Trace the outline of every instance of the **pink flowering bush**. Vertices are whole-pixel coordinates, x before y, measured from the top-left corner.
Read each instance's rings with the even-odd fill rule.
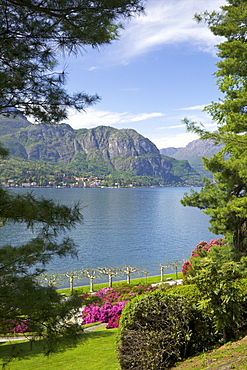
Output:
[[[191,253],[191,257],[189,261],[185,262],[182,269],[183,278],[183,282],[186,283],[188,282],[188,275],[192,273],[193,273],[193,263],[195,266],[196,262],[197,261],[193,259],[197,257],[202,258],[203,258],[207,256],[208,252],[210,252],[210,251],[213,246],[220,247],[226,245],[224,239],[222,238],[218,238],[220,239],[213,239],[208,243],[204,241],[201,241],[195,248]]]
[[[103,323],[107,323],[106,328],[114,328],[118,327],[121,314],[123,309],[127,303],[137,295],[144,294],[156,288],[146,285],[132,286],[124,284],[114,288],[104,288],[100,290],[93,294],[98,299],[91,300],[90,295],[86,296],[85,294],[83,297],[86,301],[86,306],[83,310],[82,313],[83,324],[93,323],[99,321]],[[89,304],[87,304],[88,299]]]
[[[117,314],[113,317],[110,318],[107,325],[106,326],[107,329],[112,328],[117,328],[119,327],[119,323],[121,315],[121,313],[120,313],[118,314]]]
[[[17,333],[22,333],[29,332],[30,330],[28,323],[29,321],[28,319],[20,321],[14,320],[11,321],[11,327],[10,332]]]
[[[204,241],[201,241],[192,252],[191,255],[191,257],[197,257],[197,256],[201,257],[205,257],[212,247],[213,246],[221,246],[225,245],[224,239],[222,238],[218,239],[213,239],[208,243]]]
[[[110,321],[115,321],[116,317],[120,316],[121,313],[123,309],[128,301],[124,301],[114,304],[114,305],[109,302],[104,303],[102,306],[98,306],[91,304],[89,306],[85,307],[82,313],[83,320],[83,324],[86,324],[95,322],[100,321],[103,323],[110,323]],[[110,327],[108,324],[108,328]]]
[[[107,287],[105,288],[103,288],[99,290],[95,293],[96,296],[102,299],[110,292],[114,289],[113,288]]]
[[[183,282],[183,283],[187,283],[187,277],[192,268],[192,264],[191,263],[187,261],[187,262],[184,263],[182,268]]]

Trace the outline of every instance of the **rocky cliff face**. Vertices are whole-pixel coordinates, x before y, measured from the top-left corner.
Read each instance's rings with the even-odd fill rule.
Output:
[[[9,150],[13,156],[29,160],[47,161],[62,164],[78,163],[78,153],[80,153],[80,161],[91,161],[97,162],[111,170],[120,171],[126,171],[138,176],[150,176],[176,182],[184,181],[182,172],[182,177],[175,174],[175,168],[177,163],[171,161],[171,158],[161,155],[158,149],[149,139],[145,138],[134,130],[130,129],[125,129],[119,130],[111,127],[101,126],[91,129],[85,129],[73,130],[70,126],[65,124],[55,125],[39,125],[31,124],[26,121],[19,125],[13,123],[13,128],[9,131],[4,130],[5,122],[0,120],[0,140]],[[195,171],[187,163],[186,174],[196,175]],[[7,127],[11,126],[11,122],[8,122]]]
[[[120,130],[110,127],[100,126],[77,134],[77,139],[80,144],[82,149],[89,155],[94,156],[96,152],[100,151],[104,157],[108,159],[121,158],[125,158],[144,155],[150,153],[159,155],[159,151],[153,143],[149,139],[145,138],[139,134],[134,130],[130,129]]]

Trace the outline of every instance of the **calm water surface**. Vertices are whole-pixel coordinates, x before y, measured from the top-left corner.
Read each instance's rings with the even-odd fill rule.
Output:
[[[95,268],[103,266],[112,267],[121,267],[125,265],[135,266],[141,269],[146,269],[150,275],[159,275],[159,263],[166,263],[171,260],[188,258],[193,248],[202,240],[208,241],[215,237],[208,229],[208,217],[201,211],[195,208],[181,206],[180,201],[185,192],[189,192],[189,188],[141,188],[127,189],[123,188],[115,189],[106,188],[85,189],[81,188],[73,189],[54,189],[38,188],[33,190],[35,194],[54,199],[66,205],[71,205],[76,202],[81,201],[84,223],[78,226],[69,233],[78,246],[78,259],[67,258],[63,259],[54,258],[53,262],[48,267],[49,272],[58,272],[73,271],[82,268]],[[18,245],[27,240],[30,235],[21,225],[7,225],[0,229],[0,245],[9,243]],[[22,189],[10,190],[23,193],[30,190]]]

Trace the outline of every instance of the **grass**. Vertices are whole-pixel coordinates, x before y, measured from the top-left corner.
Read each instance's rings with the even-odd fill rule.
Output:
[[[31,352],[29,342],[21,343],[8,344],[3,344],[0,348],[0,355],[4,360],[13,350],[17,357],[5,368],[9,370],[31,370],[35,369],[50,370],[99,370],[121,370],[117,360],[116,343],[117,329],[106,329],[101,327],[91,332],[84,332],[82,340],[76,348],[70,348],[47,357],[42,354],[42,342],[37,340]],[[206,353],[200,354],[184,361],[169,370],[227,370],[231,369],[240,370],[247,370],[247,336],[241,340],[225,345]]]
[[[83,333],[82,338],[78,345],[72,348],[67,348],[47,357],[43,353],[42,340],[34,341],[31,351],[29,341],[7,342],[0,344],[0,366],[6,362],[11,355],[12,360],[5,368],[9,370],[31,370],[35,369],[50,370],[99,370],[121,370],[117,358],[117,347],[116,343],[117,329],[106,329],[102,326],[92,331],[87,331]],[[227,370],[231,369],[240,370],[247,370],[247,336],[241,340],[224,345],[210,352],[202,353],[177,364],[169,370]],[[140,278],[131,280],[131,284],[136,285],[146,283],[146,278]],[[148,277],[147,279],[149,284],[158,283],[161,277],[157,276],[155,277]],[[75,288],[80,293],[89,291],[89,286]],[[108,284],[95,284],[95,290],[108,286]],[[170,278],[175,279],[175,274],[165,275],[163,279]],[[62,292],[69,296],[69,289],[64,289]],[[118,285],[124,282],[114,282],[114,285]],[[85,326],[85,328],[90,328],[91,324]]]
[[[239,370],[247,370],[247,335],[244,338],[235,342],[230,343],[215,349],[214,350],[194,357],[186,360],[180,363],[176,366],[171,368],[171,370],[228,370],[232,369]]]
[[[1,366],[11,353],[16,356],[5,369],[14,370],[32,370],[36,369],[49,370],[77,370],[81,369],[86,370],[98,370],[99,368],[102,370],[119,370],[120,368],[118,364],[116,350],[116,341],[117,329],[111,329],[99,328],[90,332],[85,332],[82,337],[82,341],[74,348],[68,348],[64,351],[53,354],[47,357],[42,354],[42,341],[38,341],[33,344],[32,352],[30,349],[30,343],[26,342],[6,344],[0,345],[0,356],[2,360]]]
[[[159,276],[154,276],[143,278],[139,278],[131,279],[130,283],[131,285],[148,284],[152,284],[159,283],[160,281],[160,276],[158,275]],[[74,292],[77,292],[78,294],[89,293],[90,289],[89,285],[85,286],[77,287],[74,288]],[[94,284],[94,291],[104,288],[109,286],[108,283],[103,283],[99,284]],[[64,289],[57,289],[57,290],[60,294],[64,294],[67,296],[70,294],[69,289],[70,288],[66,288]],[[166,279],[170,279],[175,280],[176,278],[176,274],[166,274],[163,279],[164,283]],[[112,283],[113,287],[121,285],[126,283],[126,280],[122,281],[116,281]],[[182,279],[182,273],[178,273],[178,279]]]
[[[21,369],[30,370],[41,368],[44,370],[54,370],[58,369],[69,370],[78,370],[83,368],[85,370],[98,370],[100,365],[100,370],[119,370],[120,368],[117,361],[116,342],[117,329],[109,329],[99,328],[93,331],[83,333],[81,342],[74,348],[67,348],[66,350],[53,354],[48,357],[44,356],[43,351],[42,340],[36,341],[32,344],[32,351],[28,341],[18,341],[6,342],[0,345],[0,357],[2,360],[0,366],[7,362],[9,357],[13,359],[5,368],[12,370],[17,370]],[[137,285],[146,283],[151,284],[160,282],[160,276],[131,279],[131,285]],[[79,294],[89,292],[89,286],[74,288]],[[94,284],[95,291],[108,286],[106,282],[105,284]],[[167,278],[176,279],[175,274],[164,275],[164,282]],[[69,289],[57,290],[69,296]],[[116,286],[125,283],[125,281],[114,282],[112,286]],[[181,272],[178,277],[181,278]],[[87,325],[89,328],[91,325]]]

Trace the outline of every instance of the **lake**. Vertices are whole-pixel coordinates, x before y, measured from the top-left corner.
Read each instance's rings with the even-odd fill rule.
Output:
[[[48,271],[55,272],[75,271],[81,268],[113,267],[134,266],[148,271],[150,275],[158,275],[160,271],[160,263],[166,263],[172,260],[188,259],[192,250],[201,240],[209,241],[217,236],[208,231],[209,223],[209,218],[199,209],[191,207],[184,207],[179,203],[185,192],[189,192],[191,188],[177,187],[162,187],[160,188],[67,188],[62,189],[44,188],[36,188],[32,190],[35,194],[54,199],[66,205],[71,205],[76,202],[80,201],[84,218],[83,224],[79,225],[68,234],[73,238],[78,247],[78,259],[67,258],[63,259],[54,258],[53,262],[48,265]],[[9,243],[17,245],[27,240],[30,235],[22,225],[6,225],[0,229],[0,245]],[[30,190],[19,188],[10,191],[23,193]]]

